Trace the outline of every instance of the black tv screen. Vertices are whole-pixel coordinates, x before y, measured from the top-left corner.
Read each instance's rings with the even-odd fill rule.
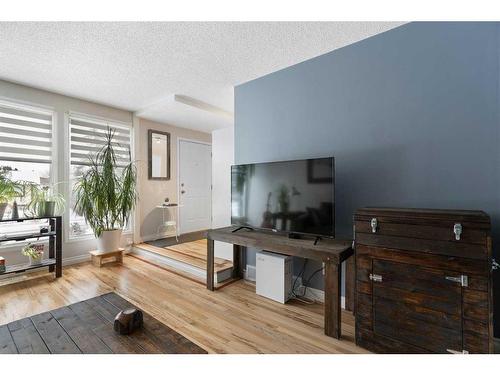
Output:
[[[282,232],[328,236],[334,237],[335,231],[335,207],[334,194],[335,178],[334,157],[323,158],[238,165],[231,166],[231,220],[233,226],[245,226]]]

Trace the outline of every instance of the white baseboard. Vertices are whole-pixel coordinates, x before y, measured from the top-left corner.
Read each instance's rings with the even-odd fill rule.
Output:
[[[315,301],[320,303],[324,303],[324,291],[322,290],[309,287],[307,287],[305,291],[305,293],[304,298]],[[302,282],[302,278],[298,278],[294,276],[293,278],[292,285],[295,280],[298,279],[296,285],[296,290],[300,295],[304,294],[304,290],[305,288]],[[345,308],[345,296],[341,296],[341,308]]]
[[[255,282],[256,280],[256,268],[255,266],[247,265],[244,271],[244,279],[250,281]]]
[[[321,303],[324,303],[324,292],[323,290],[307,287],[305,293],[304,298]],[[256,267],[254,266],[247,265],[244,274],[244,278],[249,281],[256,282]],[[296,279],[298,279],[295,285],[295,290],[296,288],[297,293],[302,294],[304,293],[304,286],[302,283],[302,278],[298,278],[293,275],[292,286]],[[341,296],[341,307],[345,309],[345,296]]]
[[[63,258],[62,263],[63,266],[65,266],[80,263],[90,261],[90,254],[86,253],[88,254],[84,254],[72,257],[67,258]]]

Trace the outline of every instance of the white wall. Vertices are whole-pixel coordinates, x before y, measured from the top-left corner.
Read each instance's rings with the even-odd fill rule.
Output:
[[[156,122],[136,117],[135,122],[136,129],[135,136],[135,146],[138,171],[138,184],[137,186],[139,198],[135,219],[136,224],[134,242],[139,243],[144,241],[153,240],[158,237],[157,230],[162,221],[162,211],[155,207],[164,202],[165,198],[169,198],[170,202],[178,203],[177,168],[177,143],[179,138],[189,139],[211,143],[211,134],[173,126],[168,124]],[[148,130],[150,129],[170,133],[170,180],[148,180]],[[173,218],[169,216],[167,220],[176,220],[177,213],[176,209],[170,209],[164,214],[174,216]],[[163,236],[171,236],[176,233],[172,230],[159,233]]]
[[[68,135],[67,121],[66,116],[68,112],[72,111],[132,124],[133,120],[131,112],[98,104],[83,100],[54,93],[0,80],[0,99],[11,100],[35,106],[48,108],[55,112],[55,129],[53,142],[57,149],[57,153],[53,165],[57,181],[68,181],[68,167],[69,153],[66,140]],[[63,258],[68,262],[84,259],[88,256],[88,251],[95,249],[95,240],[91,239],[72,241],[68,241],[65,234],[63,238]],[[0,247],[0,255],[5,258],[8,264],[26,263],[26,258],[20,254],[20,246],[10,246],[5,248]],[[64,224],[68,224],[68,208],[63,219]],[[131,235],[124,235],[123,244],[130,240]],[[68,203],[68,189],[62,188],[64,194]],[[68,186],[64,184],[59,186]]]
[[[218,228],[231,225],[231,177],[230,173],[231,165],[234,164],[234,127],[218,129],[212,132],[212,181],[213,186],[212,195],[212,228]],[[232,260],[233,253],[231,244],[215,242],[215,256],[226,259]]]

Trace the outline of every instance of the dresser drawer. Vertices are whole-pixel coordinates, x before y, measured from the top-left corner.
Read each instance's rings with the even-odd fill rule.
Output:
[[[429,213],[425,216],[398,212],[379,210],[363,210],[355,215],[355,223],[356,243],[371,246],[376,246],[388,248],[467,258],[485,260],[489,255],[489,231],[490,225],[489,220],[481,215],[477,216],[464,214],[459,215],[448,212],[439,220],[439,215]]]
[[[371,234],[375,233],[382,236],[393,236],[431,240],[445,241],[455,243],[461,243],[477,245],[487,247],[487,235],[484,230],[478,229],[469,223],[461,223],[462,229],[459,241],[455,238],[454,228],[455,222],[451,222],[446,226],[431,225],[417,224],[419,223],[408,224],[396,222],[392,219],[385,217],[371,217],[364,219],[356,220],[355,224],[357,233]],[[377,226],[374,232],[370,221],[374,218],[377,219]],[[443,223],[438,224],[443,225]]]

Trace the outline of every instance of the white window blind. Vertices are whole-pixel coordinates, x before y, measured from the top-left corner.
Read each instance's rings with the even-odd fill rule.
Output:
[[[71,183],[70,188],[70,202],[69,236],[70,239],[83,238],[93,236],[92,231],[85,219],[74,211],[75,197],[73,193],[73,185],[78,177],[79,179],[91,165],[89,157],[96,154],[106,142],[105,136],[107,132],[108,127],[114,131],[113,143],[118,166],[124,166],[130,162],[130,156],[129,151],[131,147],[132,127],[128,125],[124,124],[95,119],[89,116],[79,115],[70,113],[69,117],[70,139],[70,158],[69,175]]]
[[[119,166],[123,166],[130,162],[131,138],[131,127],[127,125],[103,121],[82,117],[75,115],[70,115],[69,121],[70,129],[70,157],[71,165],[79,165],[86,166],[90,165],[89,156],[94,155],[101,149],[106,142],[105,137],[108,127],[114,131],[113,142],[117,162]]]
[[[52,161],[52,114],[48,112],[44,112],[32,111],[20,106],[19,107],[7,105],[0,103],[0,160],[19,162],[46,163],[50,164]]]

